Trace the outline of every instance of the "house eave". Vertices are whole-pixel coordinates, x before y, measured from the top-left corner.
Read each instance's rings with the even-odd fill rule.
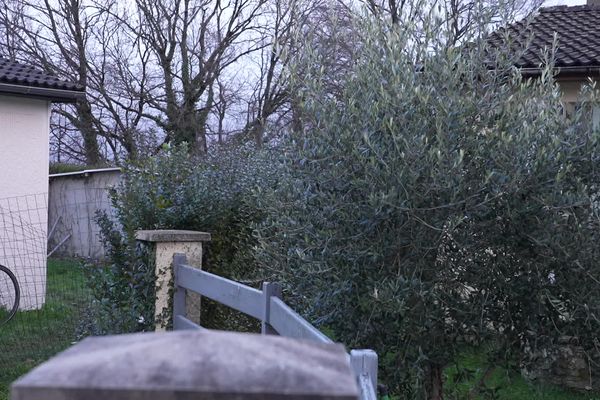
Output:
[[[57,103],[74,103],[81,99],[85,99],[85,91],[82,91],[59,89],[38,87],[22,85],[18,85],[5,83],[0,83],[0,94],[14,95],[27,97],[41,99]]]
[[[588,77],[600,77],[600,66],[577,66],[575,67],[555,67],[555,74],[558,78],[579,77],[583,76]],[[543,69],[541,68],[521,68],[521,73],[525,76],[536,76],[540,75]]]

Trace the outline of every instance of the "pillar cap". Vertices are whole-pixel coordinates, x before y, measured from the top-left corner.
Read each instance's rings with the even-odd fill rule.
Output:
[[[140,230],[135,233],[136,240],[148,242],[206,242],[211,240],[211,236],[210,233],[187,230]]]
[[[145,333],[87,338],[33,370],[12,385],[12,399],[77,400],[124,399],[189,400],[221,400],[225,399],[282,400],[312,399],[317,400],[358,400],[358,388],[343,345],[316,343],[277,336],[211,331],[202,331],[180,331],[164,333]]]

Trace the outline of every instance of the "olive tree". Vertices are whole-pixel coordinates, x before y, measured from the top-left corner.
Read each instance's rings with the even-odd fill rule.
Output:
[[[318,325],[349,346],[373,347],[380,355],[384,382],[409,398],[443,398],[443,371],[464,347],[486,344],[491,356],[521,355],[551,346],[563,335],[578,336],[590,356],[589,362],[597,367],[600,300],[599,227],[597,191],[600,184],[598,132],[590,128],[584,106],[572,119],[565,118],[558,88],[552,77],[551,53],[546,67],[536,79],[524,79],[512,65],[517,53],[507,54],[487,47],[484,35],[471,37],[466,46],[454,47],[439,42],[434,19],[421,18],[418,24],[387,26],[363,20],[355,26],[360,37],[351,69],[335,78],[341,89],[333,94],[328,88],[331,77],[309,45],[298,69],[302,72],[294,87],[300,98],[303,132],[285,144],[280,185],[260,198],[267,217],[257,228],[259,260],[264,268],[287,285],[288,296]],[[593,88],[587,92],[588,101],[596,101]]]

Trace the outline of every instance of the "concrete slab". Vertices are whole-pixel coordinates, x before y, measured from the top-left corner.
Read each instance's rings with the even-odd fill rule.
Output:
[[[344,400],[358,400],[358,388],[343,346],[336,344],[325,344],[296,340],[284,337],[213,331],[180,331],[161,333],[146,333],[88,338],[40,366],[15,382],[11,389],[11,400],[92,400],[107,399],[206,400],[237,399],[268,400],[272,399],[295,400],[307,399]]]

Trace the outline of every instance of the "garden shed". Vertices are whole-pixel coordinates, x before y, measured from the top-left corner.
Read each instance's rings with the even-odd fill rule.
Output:
[[[48,215],[48,225],[50,229],[48,236],[49,253],[62,257],[77,258],[84,258],[94,260],[102,260],[106,254],[100,235],[100,228],[96,221],[97,212],[101,212],[110,217],[114,217],[115,210],[112,206],[109,195],[109,189],[118,185],[121,174],[120,168],[104,168],[65,173],[53,174],[49,176]]]
[[[0,263],[10,268],[18,278],[21,289],[21,308],[28,309],[38,308],[44,304],[46,280],[47,214],[48,173],[49,159],[49,140],[51,104],[55,102],[74,103],[85,96],[85,89],[76,83],[66,82],[26,64],[0,58]]]

